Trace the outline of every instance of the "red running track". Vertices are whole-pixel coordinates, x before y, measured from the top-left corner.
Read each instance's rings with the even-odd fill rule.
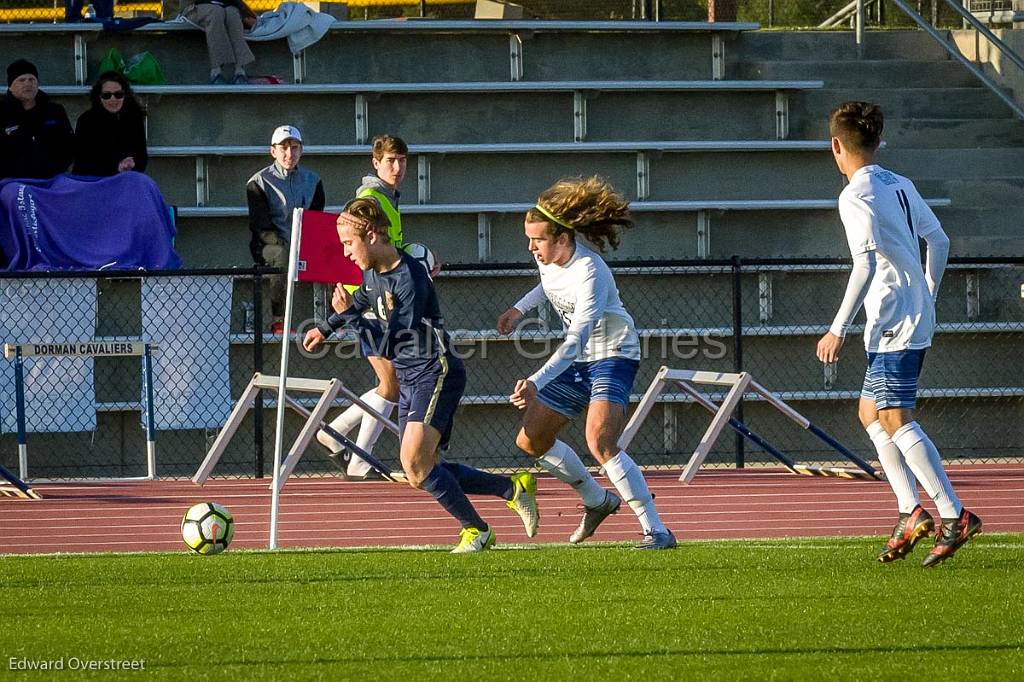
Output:
[[[233,547],[265,548],[268,542],[270,497],[268,480],[210,480],[202,489],[185,480],[104,484],[49,484],[36,486],[44,500],[0,499],[0,553],[27,553],[183,550],[178,526],[183,512],[196,501],[215,501],[231,509],[237,523]],[[690,485],[677,483],[677,472],[647,472],[662,517],[681,540],[698,539],[887,535],[895,519],[894,497],[885,482],[801,477],[776,469],[702,470]],[[426,494],[394,483],[348,483],[329,478],[301,478],[288,481],[281,498],[278,538],[280,547],[318,547],[454,545],[459,526]],[[982,517],[986,532],[1024,532],[1024,463],[949,467],[950,477],[964,504]],[[472,498],[481,514],[495,528],[499,543],[563,543],[579,520],[576,495],[551,477],[538,477],[541,530],[533,540],[526,537],[518,517],[496,498]],[[639,525],[626,507],[604,523],[594,540],[639,540]],[[607,479],[598,480],[610,489]]]

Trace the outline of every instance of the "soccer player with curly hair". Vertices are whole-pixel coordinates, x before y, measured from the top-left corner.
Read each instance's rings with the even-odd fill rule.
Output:
[[[545,470],[574,489],[581,496],[584,508],[583,520],[568,540],[574,544],[584,541],[625,500],[637,516],[644,533],[639,549],[668,549],[676,546],[676,539],[660,518],[642,472],[628,454],[617,447],[625,425],[628,400],[639,367],[640,345],[634,322],[622,303],[611,271],[601,256],[606,246],[618,248],[621,232],[633,226],[626,200],[609,184],[598,177],[563,179],[544,191],[526,215],[524,229],[529,251],[537,261],[542,282],[498,318],[499,332],[510,333],[531,309],[548,300],[558,313],[566,330],[565,340],[534,374],[518,380],[509,400],[524,412],[516,444]],[[599,485],[570,446],[557,438],[562,428],[582,412],[586,411],[586,438],[589,451],[610,479],[619,495],[607,491]]]

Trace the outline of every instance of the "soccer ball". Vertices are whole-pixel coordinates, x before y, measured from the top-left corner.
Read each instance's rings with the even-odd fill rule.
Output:
[[[226,549],[232,540],[234,529],[234,521],[230,512],[221,505],[211,502],[203,502],[193,506],[186,511],[181,523],[181,531],[184,542],[191,551],[206,555],[216,554]]]
[[[433,271],[436,266],[436,260],[434,255],[425,245],[418,243],[410,243],[405,245],[404,249],[406,253],[412,257],[424,267],[429,275]]]

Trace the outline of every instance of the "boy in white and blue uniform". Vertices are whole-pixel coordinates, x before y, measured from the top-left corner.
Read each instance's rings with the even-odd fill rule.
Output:
[[[357,198],[348,203],[338,222],[339,237],[347,256],[363,270],[363,283],[351,296],[341,284],[335,287],[332,305],[337,312],[306,334],[303,346],[311,352],[335,331],[344,327],[380,340],[379,353],[394,364],[399,384],[400,459],[410,486],[428,491],[462,526],[460,543],[454,553],[477,552],[494,545],[495,533],[470,504],[466,493],[496,495],[521,516],[529,537],[535,536],[539,519],[535,498],[536,482],[531,474],[524,472],[511,477],[500,476],[440,460],[439,451],[447,449],[456,410],[466,387],[466,373],[462,361],[451,352],[436,293],[429,275],[420,263],[391,244],[387,233],[388,221],[378,202],[372,198]],[[373,320],[366,317],[367,310],[375,313]]]
[[[839,210],[854,263],[844,299],[829,331],[818,341],[817,356],[823,363],[835,362],[851,322],[863,304],[866,315],[864,339],[868,362],[858,413],[878,453],[879,460],[897,498],[900,515],[890,539],[877,558],[884,563],[906,557],[918,541],[932,532],[935,520],[920,505],[915,482],[919,479],[940,512],[942,525],[933,548],[923,561],[925,568],[940,563],[981,530],[981,519],[962,507],[945,472],[938,451],[913,416],[919,374],[935,328],[935,301],[947,259],[950,243],[939,222],[911,181],[873,163],[873,156],[880,143],[884,116],[875,104],[849,101],[833,111],[830,117],[832,148],[838,167],[850,182],[839,197]],[[922,269],[919,237],[927,243],[926,267]]]
[[[527,212],[524,227],[529,249],[538,264],[542,282],[498,319],[499,332],[510,333],[529,310],[548,300],[559,314],[565,328],[565,340],[543,366],[527,378],[519,379],[509,400],[525,412],[516,444],[545,470],[577,491],[584,503],[584,518],[568,540],[573,544],[584,541],[625,500],[637,516],[644,533],[639,549],[668,549],[676,546],[676,538],[660,519],[641,469],[617,444],[624,428],[630,392],[639,366],[640,346],[634,323],[622,303],[610,269],[598,253],[583,242],[587,240],[601,251],[606,243],[617,249],[620,231],[632,226],[627,203],[607,182],[595,177],[560,181],[541,194],[535,207]],[[588,451],[600,464],[622,498],[601,487],[569,446],[557,438],[558,432],[585,409]]]

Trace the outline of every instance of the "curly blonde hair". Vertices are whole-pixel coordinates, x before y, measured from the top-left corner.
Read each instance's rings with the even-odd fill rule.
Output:
[[[351,200],[345,205],[339,221],[351,227],[360,239],[365,239],[369,232],[375,232],[380,240],[390,242],[389,232],[390,222],[380,205],[373,197],[363,197]]]
[[[603,253],[606,243],[613,249],[618,249],[621,231],[634,227],[628,208],[630,203],[605,180],[597,176],[586,178],[578,177],[561,179],[539,195],[536,206],[528,211],[526,218],[528,222],[547,222],[555,237],[565,233],[571,234],[580,233]]]

